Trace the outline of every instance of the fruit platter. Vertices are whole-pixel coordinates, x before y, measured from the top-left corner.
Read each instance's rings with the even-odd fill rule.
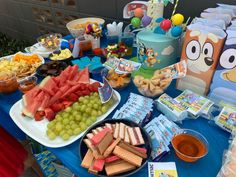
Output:
[[[79,71],[77,65],[69,66],[56,77],[47,76],[42,82],[24,95],[21,100],[20,100],[14,104],[10,111],[10,115],[15,123],[29,136],[43,145],[50,147],[62,147],[71,144],[83,135],[85,130],[91,126],[91,125],[104,119],[116,108],[120,101],[120,96],[118,92],[114,91],[111,99],[105,103],[101,103],[98,92],[98,88],[103,84],[89,78],[89,73],[88,68]]]

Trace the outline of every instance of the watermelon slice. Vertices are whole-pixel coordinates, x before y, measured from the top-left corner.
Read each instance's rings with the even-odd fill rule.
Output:
[[[63,103],[55,103],[50,106],[50,107],[54,112],[58,112],[64,109],[64,107]]]
[[[78,65],[75,65],[71,67],[71,70],[69,74],[68,80],[73,80],[73,79],[77,74],[78,76],[78,69],[79,69]]]
[[[51,95],[54,95],[55,93],[55,89],[59,90],[58,89],[57,84],[55,82],[52,78],[53,77],[48,76],[40,83],[39,87],[43,90]]]
[[[49,104],[48,105],[50,106],[60,99],[61,97],[62,99],[63,91],[62,93],[59,89],[58,92],[57,92],[53,95],[49,101]]]
[[[89,70],[87,66],[86,68],[85,68],[79,72],[79,76],[78,83],[85,83],[89,84],[90,83]]]
[[[49,101],[51,97],[47,92],[44,92],[44,96],[41,103],[40,108],[39,106],[38,111],[43,111],[47,106],[48,108]]]

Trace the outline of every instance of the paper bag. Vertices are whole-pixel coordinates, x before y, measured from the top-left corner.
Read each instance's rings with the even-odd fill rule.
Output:
[[[187,66],[187,72],[186,77],[177,80],[177,88],[181,90],[189,89],[201,95],[205,95],[208,93],[212,78],[217,65],[220,54],[226,35],[224,31],[220,29],[194,24],[189,26],[188,25],[182,51],[181,60],[186,60]]]
[[[221,55],[219,61],[217,68],[215,72],[210,90],[210,92],[209,97],[214,101],[217,103],[223,101],[226,103],[230,103],[236,105],[236,31],[228,30],[226,32],[228,35]]]

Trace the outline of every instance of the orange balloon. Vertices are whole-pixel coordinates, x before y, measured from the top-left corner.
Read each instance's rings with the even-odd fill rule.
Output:
[[[139,18],[143,17],[144,13],[142,8],[136,8],[134,11],[134,15],[135,17],[139,17]]]

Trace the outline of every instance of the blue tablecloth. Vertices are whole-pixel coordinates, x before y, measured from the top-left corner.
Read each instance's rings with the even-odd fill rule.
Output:
[[[228,148],[228,142],[229,134],[222,130],[218,127],[214,125],[214,123],[202,118],[199,118],[195,120],[187,119],[189,120],[184,120],[180,127],[192,129],[197,131],[201,133],[205,136],[209,143],[209,152],[207,156],[194,163],[185,163],[178,159],[172,149],[161,161],[166,162],[172,161],[176,162],[179,177],[215,177],[219,170],[221,166],[222,162],[223,151]],[[47,148],[52,152],[74,173],[79,177],[90,176],[94,176],[87,173],[87,170],[80,167],[81,160],[79,154],[79,144],[80,140],[78,140],[72,144],[62,148]],[[10,133],[15,137],[19,139],[24,139],[25,135],[14,123],[11,119],[9,115],[9,111],[12,105],[21,98],[22,94],[18,91],[11,94],[0,94],[0,125],[2,126]],[[118,104],[118,109],[125,103],[130,92],[138,93],[136,87],[131,83],[128,87],[120,91],[119,92],[121,96],[121,101],[119,105]],[[177,96],[181,92],[175,89],[175,83],[172,83],[170,87],[167,89],[166,93],[173,97]],[[133,176],[138,177],[144,177],[148,176],[148,170],[146,166]],[[155,107],[152,116],[154,117],[160,114]],[[95,75],[92,77],[97,80],[101,81],[101,76]],[[115,111],[113,111],[109,116],[111,118]]]

